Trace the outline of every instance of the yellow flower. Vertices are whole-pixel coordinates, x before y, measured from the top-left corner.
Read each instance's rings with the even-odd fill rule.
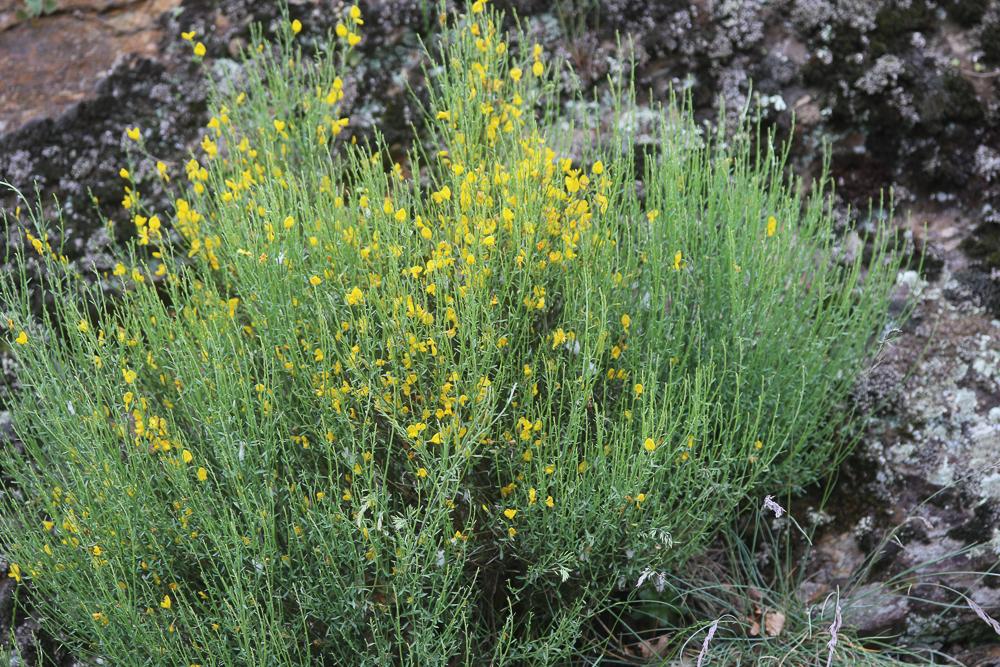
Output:
[[[636,383],[634,387],[634,391],[636,396],[641,396],[644,390],[644,387],[642,383]]]
[[[532,71],[533,75],[537,77],[541,77],[544,72],[544,66],[541,61],[535,61],[532,67]]]
[[[516,67],[511,69],[509,73],[512,80],[516,82],[520,81],[522,74],[522,70]]]
[[[77,326],[78,330],[82,333],[87,333],[89,330],[89,326],[88,322],[84,320],[80,320]]]
[[[354,306],[364,302],[364,296],[361,290],[356,286],[351,291],[347,293],[346,300],[349,306]]]
[[[767,236],[772,237],[776,233],[777,225],[777,219],[773,216],[769,216],[767,220]]]
[[[13,579],[20,584],[21,581],[21,569],[17,563],[11,563],[8,568],[8,577]]]
[[[189,42],[193,40],[196,35],[196,31],[191,31],[187,32],[182,32],[181,35],[182,39]]]
[[[131,384],[135,381],[137,377],[137,373],[133,370],[129,369],[123,369],[122,372],[124,380],[127,384]]]
[[[567,335],[562,328],[558,328],[553,334],[553,338],[552,349],[556,349],[560,345],[564,343],[567,339]]]
[[[631,317],[627,314],[623,314],[621,317],[621,323],[626,332],[628,331],[631,323]]]
[[[357,25],[363,25],[364,23],[361,17],[361,12],[360,8],[356,5],[352,5],[349,9],[348,14],[351,20]]]
[[[193,50],[194,55],[200,58],[205,56],[207,51],[205,45],[199,41],[194,45]]]
[[[160,178],[166,182],[169,182],[170,178],[167,172],[167,165],[161,161],[157,161],[156,165],[156,169]]]
[[[673,267],[675,271],[679,271],[682,267],[682,252],[680,251],[675,252]]]
[[[15,340],[15,342],[20,345],[26,345],[28,342],[28,337],[25,331],[21,330]]]
[[[422,467],[420,467],[416,472],[417,477],[422,478],[426,478],[428,474],[426,469]]]
[[[508,508],[503,511],[504,516],[509,520],[513,520],[518,512],[518,509]]]
[[[194,459],[192,454],[189,450],[185,449],[182,452],[182,459],[185,464],[189,464]]]
[[[197,478],[200,482],[205,482],[207,479],[207,470],[203,467],[199,467],[196,474]]]
[[[141,133],[140,128],[136,127],[126,128],[126,133],[129,139],[134,141],[138,141],[141,137]]]
[[[301,22],[297,18],[291,22],[291,29],[293,34],[297,34],[301,32],[302,28]]]
[[[285,130],[286,124],[284,121],[277,119],[273,120],[273,125],[276,131],[280,133]]]
[[[554,500],[552,496],[548,495],[546,498],[545,502],[546,506],[550,508],[554,507]]]
[[[601,175],[604,171],[604,166],[602,161],[598,160],[598,161],[594,162],[592,166],[592,173],[596,175]]]
[[[655,441],[651,438],[646,438],[643,445],[646,451],[651,452],[655,451],[657,447]]]
[[[578,192],[584,184],[574,172],[564,178],[567,191],[572,194]]]
[[[318,276],[314,275],[309,278],[309,282],[313,287],[318,286],[322,283],[322,279]]]
[[[352,32],[348,34],[347,42],[351,47],[356,46],[361,40],[361,36]]]
[[[130,174],[128,170],[124,168],[121,168],[119,172],[119,176],[124,179],[128,179],[130,178]]]
[[[170,609],[172,605],[172,602],[169,594],[166,594],[160,602],[159,606],[164,609]]]
[[[200,145],[209,158],[214,158],[218,154],[218,150],[217,145],[209,136],[205,135],[202,140]]]

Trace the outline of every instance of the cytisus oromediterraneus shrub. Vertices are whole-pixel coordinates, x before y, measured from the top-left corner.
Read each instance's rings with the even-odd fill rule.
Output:
[[[664,102],[655,144],[637,149],[627,112],[632,97],[613,86],[618,114],[585,131],[560,124],[548,54],[522,39],[510,46],[498,16],[478,2],[452,20],[427,71],[430,105],[413,151],[395,165],[382,144],[345,141],[343,68],[364,30],[360,12],[347,12],[325,51],[303,54],[292,22],[276,42],[251,46],[239,85],[217,91],[200,151],[172,180],[179,190],[174,211],[150,211],[127,170],[124,202],[137,227],[131,255],[103,279],[121,285],[121,299],[107,304],[90,268],[68,265],[31,220],[7,220],[31,233],[20,275],[3,283],[4,323],[23,385],[14,420],[24,451],[5,448],[2,546],[13,576],[29,582],[43,623],[75,652],[125,665],[554,664],[600,650],[598,615],[627,609],[642,571],[678,571],[732,515],[749,491],[806,484],[837,461],[849,390],[868,362],[887,321],[887,297],[900,263],[884,227],[867,234],[867,252],[844,256],[822,193],[803,202],[778,150],[748,122],[730,132],[707,133],[682,103]],[[40,277],[54,305],[33,318],[28,290]],[[144,154],[164,179],[171,169]]]

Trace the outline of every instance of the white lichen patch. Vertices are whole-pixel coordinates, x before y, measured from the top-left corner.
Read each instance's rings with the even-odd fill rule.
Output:
[[[899,475],[925,479],[932,488],[954,484],[981,500],[1000,503],[1000,325],[966,293],[964,286],[947,274],[930,286],[912,272],[902,272],[897,284],[917,301],[912,322],[885,352],[870,382],[869,391],[895,393],[894,409],[875,423],[870,435],[878,440],[892,474],[879,476],[888,484]]]

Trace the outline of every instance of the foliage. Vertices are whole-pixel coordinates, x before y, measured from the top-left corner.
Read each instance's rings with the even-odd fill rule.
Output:
[[[806,574],[818,571],[809,562],[824,556],[811,542],[818,525],[802,526],[773,501],[757,511],[748,512],[722,529],[719,539],[681,573],[645,572],[643,602],[622,607],[625,613],[615,619],[623,626],[614,653],[628,657],[653,656],[671,660],[696,659],[707,665],[757,665],[761,664],[898,666],[909,664],[959,664],[956,660],[930,646],[886,634],[874,635],[870,626],[865,635],[857,628],[886,608],[905,603],[923,607],[924,614],[937,607],[937,620],[968,610],[966,596],[944,582],[959,581],[970,572],[946,568],[970,551],[962,548],[873,581],[869,576],[907,524],[916,520],[916,513],[883,535],[864,560],[848,574],[832,578],[840,584],[828,589],[829,579],[809,582]],[[927,593],[934,588],[946,594],[938,599],[929,599]],[[771,519],[769,508],[776,508],[781,516]],[[986,572],[977,574],[987,581],[996,575]]]
[[[49,14],[55,11],[57,8],[56,0],[23,0],[22,6],[17,9],[16,14],[17,18],[22,20],[32,18],[37,18],[45,14]]]
[[[587,629],[614,604],[633,602],[634,583],[644,570],[677,571],[719,530],[751,490],[795,487],[815,479],[842,454],[845,399],[886,325],[887,297],[900,264],[885,226],[873,228],[864,255],[841,252],[821,187],[806,203],[784,168],[784,154],[748,119],[732,135],[700,129],[685,103],[670,99],[660,110],[656,147],[636,149],[632,93],[616,86],[616,115],[595,134],[560,125],[551,64],[540,46],[509,47],[499,16],[476,1],[443,36],[427,75],[432,85],[425,125],[413,153],[394,165],[384,144],[348,141],[343,110],[348,55],[361,38],[363,20],[353,8],[316,54],[304,55],[293,21],[273,45],[258,39],[248,53],[242,82],[214,91],[213,116],[168,226],[144,206],[130,169],[123,203],[137,225],[131,256],[94,283],[63,260],[43,230],[25,231],[39,258],[20,257],[21,279],[5,282],[0,293],[23,387],[15,424],[24,452],[4,451],[0,461],[12,484],[3,497],[0,546],[37,593],[46,624],[78,653],[133,665],[144,654],[148,664],[559,664],[604,650]],[[40,261],[52,307],[33,320],[28,290]],[[99,288],[102,280],[124,290],[112,308]],[[185,33],[200,58],[205,47]],[[127,134],[143,146],[139,127]]]

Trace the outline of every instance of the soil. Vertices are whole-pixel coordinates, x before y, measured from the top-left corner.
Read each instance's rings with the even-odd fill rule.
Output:
[[[760,103],[766,122],[792,140],[792,167],[807,179],[821,173],[826,145],[838,214],[863,222],[884,212],[878,205],[891,190],[895,221],[919,252],[913,269],[901,275],[897,306],[911,296],[915,308],[856,390],[855,401],[874,415],[856,452],[842,467],[830,503],[823,508],[806,599],[842,586],[869,557],[877,560],[870,586],[878,586],[909,567],[939,559],[934,570],[992,571],[1000,555],[1000,241],[1000,2],[993,0],[605,0],[549,2],[519,0],[503,4],[524,18],[529,38],[572,67],[562,80],[566,91],[600,92],[607,77],[627,62],[615,36],[631,35],[639,87],[652,103],[674,90],[689,91],[699,117],[715,120],[721,107],[729,120],[748,103]],[[62,209],[67,255],[82,266],[110,267],[116,239],[102,219],[121,222],[119,169],[127,164],[125,126],[140,126],[148,148],[176,173],[198,141],[207,118],[205,75],[220,80],[239,71],[238,53],[255,21],[271,32],[281,17],[276,3],[245,0],[59,0],[54,11],[31,19],[17,14],[22,0],[0,0],[0,179],[40,198],[50,220]],[[351,131],[364,136],[378,128],[399,153],[406,145],[416,109],[406,89],[422,90],[419,39],[435,27],[421,0],[361,1],[366,20],[363,56],[345,89],[352,90]],[[897,632],[903,644],[946,650],[968,665],[1000,664],[999,638],[969,610],[942,614],[938,608],[887,595],[855,624],[869,633]],[[341,2],[292,0],[288,12],[304,23],[303,42],[323,39]],[[25,659],[32,656],[37,622],[10,614],[13,582],[0,578],[0,636],[8,637],[12,622]],[[1000,587],[970,574],[946,582],[985,608],[1000,606]],[[209,49],[203,68],[192,63],[182,30],[196,30]],[[0,411],[16,383],[16,372],[3,358],[6,389],[0,388]],[[167,194],[144,189],[144,198],[168,211]],[[19,202],[0,192],[0,206],[12,212]],[[10,413],[0,413],[0,433],[9,433]],[[880,537],[901,525],[890,549]],[[14,226],[0,244],[20,242]]]

